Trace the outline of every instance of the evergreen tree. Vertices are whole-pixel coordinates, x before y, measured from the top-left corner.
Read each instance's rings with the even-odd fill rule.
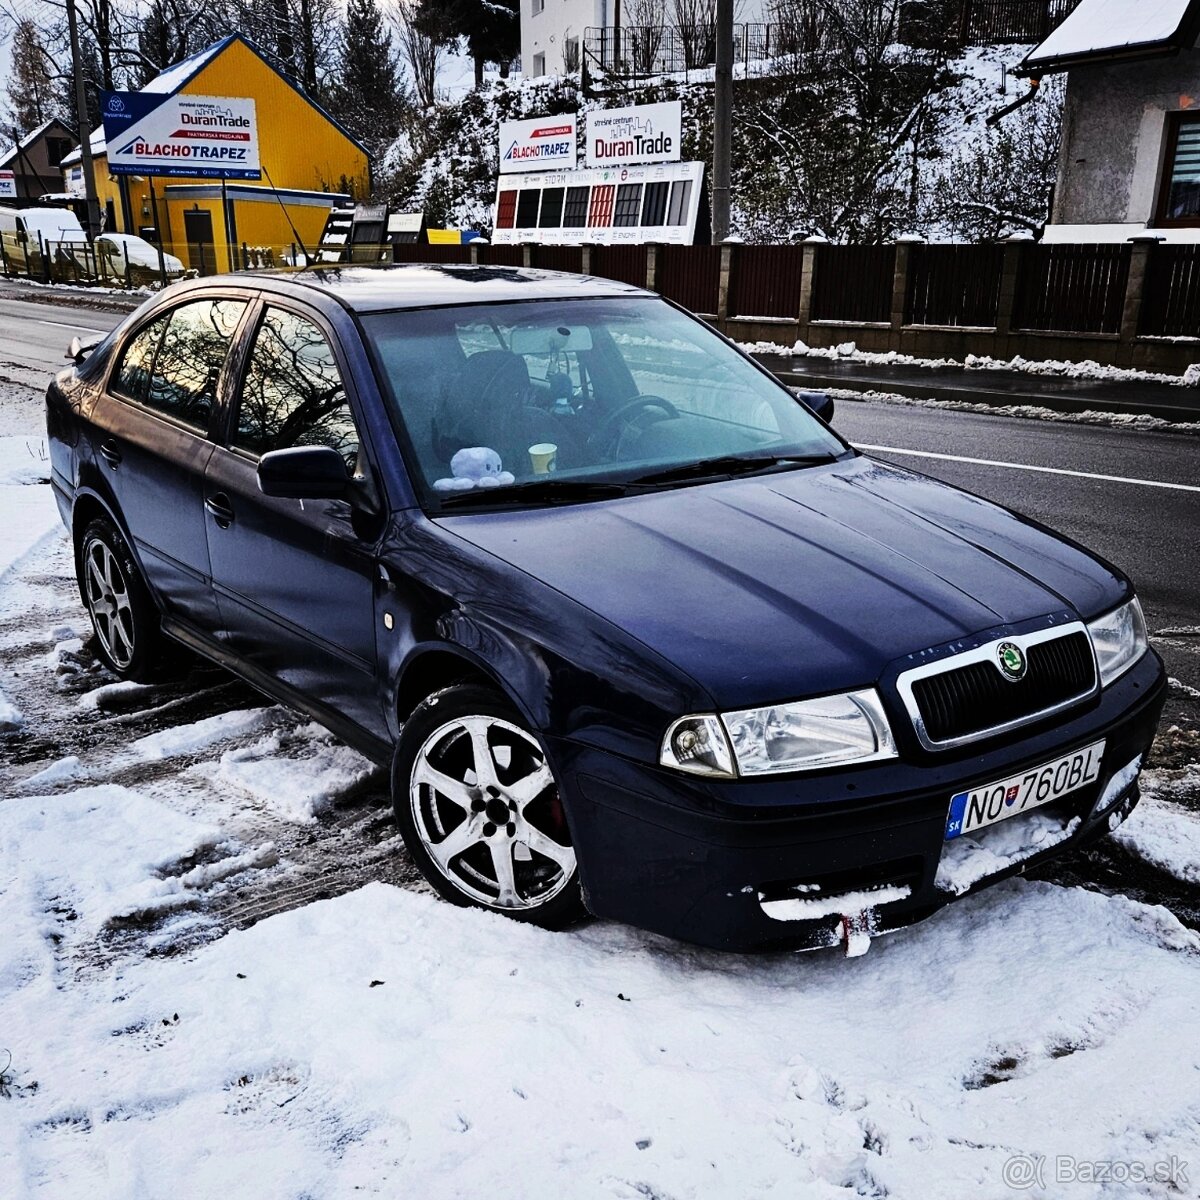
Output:
[[[32,19],[25,18],[18,21],[12,38],[11,59],[11,75],[7,87],[9,114],[5,125],[14,127],[23,135],[61,113],[62,109],[56,85],[55,73],[37,26]],[[8,140],[0,135],[0,141]]]
[[[332,97],[334,112],[347,128],[375,154],[397,136],[405,102],[398,66],[398,57],[376,0],[349,0],[338,56],[337,81]]]
[[[502,76],[507,76],[509,65],[520,53],[520,18],[519,0],[419,0],[417,18],[420,29],[436,41],[445,44],[465,37],[468,51],[473,60],[476,91],[482,87],[485,63],[491,62],[499,65]]]

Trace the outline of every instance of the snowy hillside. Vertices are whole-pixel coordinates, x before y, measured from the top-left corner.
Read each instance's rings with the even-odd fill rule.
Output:
[[[1041,97],[989,130],[983,119],[1027,91],[1028,85],[1007,75],[1029,46],[975,47],[942,65],[919,64],[931,81],[902,120],[894,144],[881,145],[893,131],[866,128],[851,110],[853,99],[825,86],[799,96],[796,79],[742,79],[735,89],[733,230],[754,241],[787,241],[818,233],[841,241],[919,232],[937,241],[1001,236],[1042,222],[1056,160],[1062,89],[1057,80],[1046,81]],[[447,100],[425,113],[391,146],[377,173],[379,186],[398,207],[425,210],[429,224],[489,230],[497,175],[498,124],[502,120],[680,98],[684,106],[684,158],[711,160],[711,85],[699,71],[603,96],[582,96],[577,76],[534,80],[491,80],[480,94],[464,90],[465,74],[446,69]],[[859,211],[847,212],[845,194],[866,187]],[[856,140],[851,154],[837,139]]]

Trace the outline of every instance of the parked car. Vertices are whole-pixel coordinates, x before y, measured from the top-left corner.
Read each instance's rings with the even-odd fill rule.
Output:
[[[185,270],[183,262],[176,256],[162,251],[161,268],[159,248],[139,236],[120,233],[105,233],[96,238],[96,247],[101,273],[105,277],[122,281],[127,279],[136,284],[160,281],[164,270],[168,280],[180,279]]]
[[[49,387],[47,409],[54,493],[75,547],[79,584],[102,659],[117,676],[143,680],[159,668],[166,638],[208,657],[390,766],[395,815],[415,862],[444,898],[557,928],[589,911],[711,946],[745,949],[863,944],[985,884],[1101,835],[1129,815],[1166,688],[1129,579],[1079,546],[996,504],[858,453],[828,426],[828,399],[803,403],[712,328],[663,299],[617,282],[515,268],[404,266],[235,275],[178,283],[147,303]],[[955,869],[965,837],[985,841],[1001,820],[1010,848],[969,880]]]

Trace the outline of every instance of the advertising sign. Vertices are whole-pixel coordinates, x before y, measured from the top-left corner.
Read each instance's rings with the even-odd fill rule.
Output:
[[[124,175],[261,179],[255,103],[251,98],[129,92],[102,92],[103,119],[110,175]]]
[[[587,167],[597,167],[646,162],[679,162],[681,157],[682,102],[675,101],[591,112],[587,115],[585,146],[585,162]]]
[[[577,118],[574,114],[500,123],[500,174],[576,167],[577,161]]]
[[[16,192],[15,173],[11,170],[0,170],[0,198],[16,198]]]
[[[636,165],[535,173],[499,180],[492,240],[495,245],[537,244],[550,245],[626,245],[650,243],[688,245],[695,243],[704,197],[704,163],[689,162]]]

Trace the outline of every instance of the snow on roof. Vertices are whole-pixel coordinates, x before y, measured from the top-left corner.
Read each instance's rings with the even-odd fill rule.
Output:
[[[1068,60],[1107,55],[1141,47],[1156,48],[1172,42],[1193,5],[1193,0],[1083,0],[1079,5],[1022,63],[1022,71],[1027,72],[1041,65],[1056,67]]]
[[[106,153],[106,142],[103,128],[99,127],[90,134],[90,145],[93,156]],[[70,166],[81,162],[82,158],[81,148],[77,147],[61,159],[61,166]]]
[[[181,61],[168,68],[146,84],[141,90],[150,93],[163,94],[175,92],[230,44],[238,35],[230,34],[188,58]]]

